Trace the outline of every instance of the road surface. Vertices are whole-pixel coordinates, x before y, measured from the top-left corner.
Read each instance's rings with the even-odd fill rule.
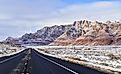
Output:
[[[28,66],[26,65],[27,67],[25,68],[29,68],[26,70],[30,69],[29,71],[31,72],[28,74],[105,74],[107,73],[100,72],[96,70],[86,67],[82,66],[83,65],[76,64],[66,61],[52,57],[42,54],[37,51],[33,49],[31,49],[31,55],[30,58],[32,59],[28,61],[30,61]],[[10,74],[17,66],[26,55],[25,53],[29,50],[27,49],[25,50],[24,51],[14,55],[8,57],[0,58],[0,74]]]
[[[28,51],[27,50],[24,51],[18,54],[12,56],[0,58],[1,62],[0,60],[0,74],[10,74],[15,67],[16,69],[16,67],[21,60],[21,59],[25,57],[26,54],[24,53]]]

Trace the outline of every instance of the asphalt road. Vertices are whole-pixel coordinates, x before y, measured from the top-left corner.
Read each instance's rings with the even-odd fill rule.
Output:
[[[54,62],[39,54],[35,51],[33,49],[32,56],[32,61],[31,59],[32,63],[32,74],[74,74],[74,72],[72,72],[67,69],[66,69],[60,65]],[[35,60],[36,60],[36,61],[35,62]]]
[[[107,73],[97,71],[97,70],[89,68],[90,67],[85,67],[81,65],[73,63],[59,59],[45,55],[38,52],[34,50],[32,52],[32,74],[105,74]],[[38,60],[39,61],[34,61],[34,60]]]
[[[105,74],[107,73],[100,72],[96,70],[90,68],[77,64],[76,64],[66,61],[52,57],[45,55],[40,53],[35,50],[31,50],[31,58],[29,66],[31,66],[26,68],[31,69],[31,74]],[[23,58],[27,55],[25,53],[29,50],[26,50],[22,52],[21,53],[10,56],[6,58],[7,57],[1,58],[0,57],[1,62],[0,60],[0,74],[10,74],[11,71],[16,68],[16,67],[20,62],[22,59]]]
[[[18,64],[21,60],[21,59],[25,57],[27,50],[26,50],[22,52],[21,53],[10,56],[6,57],[0,58],[1,62],[0,60],[0,74],[10,74],[11,73],[13,69],[15,69]]]
[[[21,53],[18,53],[10,56],[3,56],[3,57],[0,57],[0,61],[6,60],[4,60],[13,57]],[[22,53],[26,51],[23,51],[21,52]],[[27,51],[27,50],[26,50]]]

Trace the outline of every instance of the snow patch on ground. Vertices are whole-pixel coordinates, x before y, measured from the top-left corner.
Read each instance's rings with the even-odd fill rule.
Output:
[[[22,52],[24,50],[26,49],[23,47],[21,47],[13,46],[5,44],[0,44],[0,57],[9,56]]]
[[[85,65],[99,70],[111,73],[115,73],[120,74],[121,72],[121,46],[39,46],[41,47],[37,46],[39,47],[32,47],[41,53],[54,57],[59,58],[70,61],[76,63]]]

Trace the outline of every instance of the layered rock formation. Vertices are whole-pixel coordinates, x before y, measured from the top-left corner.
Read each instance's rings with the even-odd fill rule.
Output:
[[[39,30],[36,31],[38,32],[32,33],[27,34],[29,33],[27,33],[22,36],[23,37],[18,38],[14,39],[16,38],[9,37],[4,41],[2,42],[7,43],[17,44],[28,45],[47,45],[52,42],[58,37],[64,33],[66,29],[67,29],[71,26],[69,25],[59,25],[61,26],[54,25],[56,26],[49,27],[45,27]]]
[[[56,44],[58,45],[58,44],[63,45],[63,44],[60,43],[63,42],[61,39],[63,39],[64,38],[65,40],[64,41],[66,41],[66,44],[69,45],[71,44],[71,45],[115,45],[116,44],[117,45],[118,44],[118,45],[121,44],[121,22],[111,22],[111,21],[107,21],[107,22],[103,23],[102,22],[94,21],[95,22],[87,21],[87,20],[83,20],[83,21],[76,21],[74,22],[72,27],[73,27],[73,31],[69,31],[70,29],[67,30],[63,35],[63,36],[61,36],[55,40],[55,42],[51,43],[50,45],[56,45]],[[68,36],[68,34],[66,32],[68,32],[69,31],[69,35],[71,35],[72,37]],[[67,38],[65,39],[65,37]],[[72,40],[71,42],[70,40]],[[69,42],[68,44],[67,42]],[[75,32],[72,32],[75,31]]]
[[[9,43],[17,44],[21,44],[38,45],[65,45],[63,46],[68,45],[116,45],[114,44],[118,45],[121,44],[121,21],[117,22],[116,21],[114,22],[108,21],[104,23],[96,21],[92,22],[93,21],[84,20],[80,20],[82,21],[76,21],[72,24],[68,25],[64,25],[48,27],[43,27],[45,28],[41,29],[34,33],[26,34],[21,37],[16,39],[14,38],[9,37],[9,38],[4,41],[4,42]]]

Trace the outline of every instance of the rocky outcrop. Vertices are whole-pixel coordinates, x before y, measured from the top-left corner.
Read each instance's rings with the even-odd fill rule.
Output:
[[[9,37],[3,42],[7,43],[20,44],[24,45],[22,44],[27,45],[47,45],[54,41],[54,40],[64,33],[66,29],[67,29],[71,26],[69,25],[59,25],[61,26],[54,25],[56,26],[49,27],[45,27],[39,30],[36,31],[38,32],[32,33],[27,34],[29,33],[24,34],[22,37],[21,37],[17,39],[10,37]]]
[[[50,44],[48,45],[58,45],[58,46],[60,45],[64,46],[69,45],[73,43],[75,39],[74,39],[76,35],[71,35],[67,33],[69,32],[65,32],[64,34],[59,37],[53,42]]]
[[[80,37],[76,39],[73,45],[90,45],[94,38],[91,36],[80,36]]]
[[[113,43],[111,42],[113,42],[111,37],[107,36],[100,36],[96,38],[92,41],[91,45],[109,45]]]
[[[118,45],[121,44],[121,21],[116,21],[114,22],[108,21],[104,23],[105,22],[91,21],[86,20],[82,20],[80,21],[76,21],[72,24],[68,25],[63,25],[57,26],[57,25],[50,27],[45,27],[41,29],[34,33],[26,34],[25,33],[22,37],[18,38],[12,38],[10,37],[3,42],[5,42],[18,44],[22,44],[37,45],[49,45],[47,44],[52,45],[116,45],[114,44]]]
[[[48,45],[53,45],[60,46],[61,45],[62,46],[71,45],[74,40],[69,39],[65,38],[58,38],[58,39],[53,42],[54,43],[52,43]]]
[[[21,43],[19,38],[15,38],[9,37],[7,39],[3,41],[3,43],[12,44],[20,45]]]
[[[114,22],[108,21],[104,23],[96,21],[92,22],[90,21],[85,20],[81,21],[76,21],[74,22],[72,27],[74,27],[67,30],[66,31],[63,36],[60,36],[60,37],[56,39],[54,43],[51,44],[55,45],[53,44],[57,44],[64,45],[60,42],[67,41],[65,42],[70,42],[65,44],[68,45],[109,45],[113,44],[114,45],[121,44],[121,22]],[[60,39],[63,39],[64,37],[64,40],[63,41]],[[65,37],[66,35],[66,39]],[[73,41],[70,41],[71,40]]]

